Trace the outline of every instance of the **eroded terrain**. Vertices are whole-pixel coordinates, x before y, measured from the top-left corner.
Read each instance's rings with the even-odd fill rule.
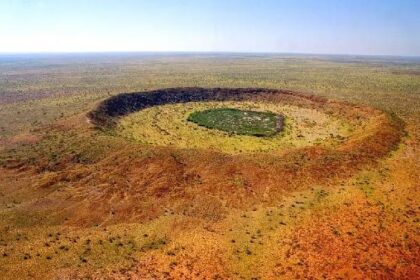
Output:
[[[273,74],[267,75],[242,65],[232,64],[238,80],[229,84],[233,87],[250,83],[249,74],[264,83],[271,79],[294,86],[312,88],[315,93],[330,97],[341,96],[330,100],[295,91],[287,95],[275,92],[259,94],[246,100],[205,101],[154,106],[119,117],[112,128],[98,129],[98,124],[86,116],[108,97],[101,95],[59,97],[58,101],[44,100],[2,105],[0,114],[8,118],[3,127],[0,176],[0,278],[41,279],[72,279],[76,278],[111,279],[277,279],[313,278],[318,279],[416,279],[419,274],[419,165],[418,154],[420,134],[418,122],[418,77],[407,74],[389,74],[397,69],[417,66],[383,66],[381,80],[374,64],[348,65],[327,61],[309,76],[318,82],[302,81],[287,62],[274,60],[259,65]],[[199,128],[195,130],[184,119],[191,111],[227,105],[231,107],[278,112],[286,116],[286,131],[263,145],[258,141]],[[350,78],[350,87],[340,79],[342,72],[350,74],[354,67],[372,76],[370,85]],[[162,80],[164,73],[153,81],[158,89],[176,83]],[[292,72],[276,77],[272,65],[289,68]],[[296,60],[301,70],[321,62]],[[330,78],[331,94],[321,77],[321,73]],[[71,75],[58,79],[65,84],[71,84]],[[169,135],[157,133],[156,125],[168,131]],[[20,94],[24,96],[35,90],[33,86]],[[204,143],[218,140],[212,149]],[[224,84],[227,80],[217,78],[213,83]],[[283,75],[292,75],[296,80],[289,80]],[[191,80],[180,84],[197,85]],[[95,85],[103,86],[104,82],[95,81]],[[347,103],[336,99],[346,99],[354,103]],[[34,122],[28,131],[28,120]]]

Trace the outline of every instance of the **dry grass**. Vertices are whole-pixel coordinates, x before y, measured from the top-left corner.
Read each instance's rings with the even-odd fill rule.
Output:
[[[418,68],[418,64],[389,65],[360,62],[345,63],[321,60],[264,59],[260,58],[191,61],[185,58],[175,58],[172,64],[159,64],[153,59],[140,64],[139,60],[120,62],[122,74],[116,75],[111,68],[99,71],[92,61],[91,71],[76,88],[76,77],[84,67],[69,63],[41,70],[36,64],[31,69],[42,76],[29,76],[20,69],[1,71],[10,82],[0,84],[10,92],[16,88],[25,99],[32,90],[46,89],[53,97],[63,83],[70,95],[80,90],[97,91],[108,87],[114,92],[180,85],[255,86],[301,88],[328,96],[371,105],[366,107],[314,98],[301,98],[297,95],[282,99],[271,98],[269,102],[288,103],[277,108],[299,118],[295,127],[306,127],[310,136],[311,119],[320,132],[328,130],[329,125],[347,139],[314,145],[307,143],[283,153],[224,153],[202,149],[180,149],[176,147],[143,145],[120,136],[97,131],[86,119],[86,114],[104,94],[82,95],[63,106],[65,98],[52,99],[1,105],[3,134],[0,158],[0,278],[39,279],[72,279],[76,278],[119,279],[290,279],[298,278],[415,279],[419,273],[419,169],[418,77],[410,72]],[[209,104],[189,105],[176,111],[177,105],[167,105],[148,109],[127,117],[152,116],[158,112],[175,114],[174,122],[180,122],[190,106],[209,106]],[[141,79],[126,78],[130,68],[133,74],[142,69]],[[12,76],[27,77],[23,85],[17,86],[18,79]],[[160,124],[172,129],[167,116]],[[25,117],[16,119],[18,107]],[[389,110],[392,114],[385,113],[370,106]],[[254,106],[273,106],[254,101]],[[42,125],[30,124],[42,120]],[[108,75],[97,75],[104,70]]]
[[[211,149],[224,152],[236,154],[240,153],[267,152],[275,150],[279,152],[287,150],[293,147],[301,147],[329,142],[334,142],[347,136],[351,128],[350,124],[313,109],[304,108],[283,104],[274,104],[265,102],[210,102],[200,103],[194,102],[185,104],[165,105],[149,108],[123,118],[118,129],[118,133],[127,138],[151,145],[185,148]],[[287,116],[285,128],[281,134],[268,138],[257,138],[252,136],[234,135],[201,127],[187,121],[188,116],[194,111],[212,108],[223,108],[225,107],[265,112],[269,111]]]

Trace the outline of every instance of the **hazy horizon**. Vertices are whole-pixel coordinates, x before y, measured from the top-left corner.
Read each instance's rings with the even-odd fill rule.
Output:
[[[336,53],[313,53],[283,52],[269,52],[257,51],[253,52],[237,51],[51,51],[41,52],[43,51],[35,52],[4,52],[0,51],[0,56],[44,56],[60,56],[83,55],[157,55],[161,56],[170,55],[196,55],[200,56],[213,55],[223,55],[238,56],[242,55],[247,56],[271,56],[288,57],[286,56],[295,57],[345,57],[352,58],[356,57],[373,58],[397,58],[420,59],[420,55],[376,54],[358,54]]]

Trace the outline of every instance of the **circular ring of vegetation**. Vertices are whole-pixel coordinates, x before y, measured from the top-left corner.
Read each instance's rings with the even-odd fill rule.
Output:
[[[189,121],[210,129],[215,129],[224,131],[230,134],[247,135],[262,137],[269,137],[274,135],[281,131],[283,126],[283,117],[271,112],[262,112],[246,110],[242,110],[234,108],[218,108],[216,109],[209,109],[201,111],[196,111],[190,114],[187,119]]]
[[[300,107],[288,104],[259,101],[208,101],[206,102],[194,102],[171,104],[155,106],[132,113],[119,119],[118,124],[112,131],[125,138],[140,143],[147,144],[154,147],[171,147],[185,149],[194,149],[218,151],[229,154],[240,154],[273,152],[278,153],[289,151],[293,149],[317,145],[335,145],[341,143],[342,138],[351,134],[352,125],[344,121],[315,109]],[[192,113],[210,110],[216,110],[230,108],[246,111],[263,112],[268,111],[281,116],[287,116],[284,120],[283,131],[270,137],[257,137],[249,135],[232,134],[221,130],[209,129],[187,120]]]
[[[366,165],[374,163],[379,159],[385,156],[397,146],[404,132],[402,122],[397,118],[380,110],[365,106],[355,106],[349,103],[330,100],[290,91],[265,89],[175,88],[146,92],[122,94],[108,98],[99,104],[97,108],[89,113],[89,118],[96,127],[105,131],[115,131],[118,127],[119,122],[139,113],[141,123],[155,128],[153,138],[157,142],[145,143],[153,146],[168,146],[168,157],[173,157],[175,152],[180,159],[176,159],[175,164],[181,161],[185,169],[190,166],[196,171],[204,169],[207,173],[217,174],[217,180],[211,186],[208,192],[218,192],[217,184],[226,185],[222,178],[230,180],[238,174],[240,184],[246,186],[255,186],[249,190],[255,194],[261,192],[257,197],[262,198],[267,191],[266,187],[273,188],[295,188],[349,175]],[[207,129],[197,146],[182,142],[186,139],[175,131],[171,139],[172,131],[168,131],[144,117],[153,112],[161,115],[161,108],[175,106],[188,109],[191,104],[210,104],[217,103],[229,103],[229,107],[236,105],[241,109],[249,105],[268,104],[274,108],[289,107],[296,108],[297,112],[304,110],[318,112],[323,116],[344,120],[352,127],[347,137],[338,137],[334,135],[311,142],[307,141],[302,145],[293,143],[280,150],[278,145],[273,148],[278,152],[261,153],[259,145],[243,152],[237,151],[212,149],[201,144],[218,136],[216,131]],[[241,135],[231,137],[224,135],[217,144],[232,141],[231,146],[236,148],[238,143],[252,143],[251,138],[260,138]],[[314,124],[308,123],[309,130],[315,135],[320,134],[316,121]],[[168,123],[176,122],[171,110],[166,110]],[[198,108],[186,112],[181,110],[182,120],[185,121],[189,114]],[[285,113],[286,121],[285,132],[288,131],[287,119],[291,116]],[[300,138],[297,130],[291,130],[297,136],[293,141]],[[186,129],[187,133],[196,133],[190,129]],[[274,151],[271,146],[265,151]],[[173,129],[175,125],[169,125],[168,129]],[[261,137],[262,144],[268,144],[263,141],[265,137]],[[201,109],[209,109],[204,105]],[[169,138],[165,138],[165,134],[169,134]],[[246,199],[251,204],[252,199]],[[185,128],[189,126],[183,122]],[[304,182],[298,178],[305,178]],[[223,191],[228,191],[223,186]]]

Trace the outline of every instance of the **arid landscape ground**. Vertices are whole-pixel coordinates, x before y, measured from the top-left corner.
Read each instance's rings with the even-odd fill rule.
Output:
[[[420,60],[416,58],[392,57],[229,54],[163,54],[116,53],[108,54],[0,55],[0,279],[420,279],[420,274],[420,170]],[[243,135],[201,126],[187,119],[196,112],[225,108],[285,117],[280,131],[270,136]]]

